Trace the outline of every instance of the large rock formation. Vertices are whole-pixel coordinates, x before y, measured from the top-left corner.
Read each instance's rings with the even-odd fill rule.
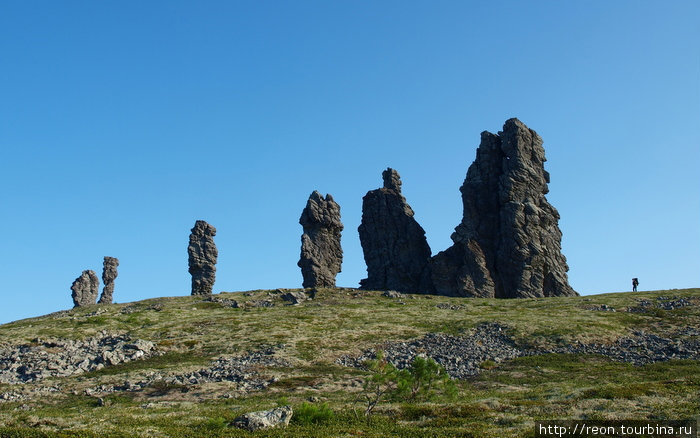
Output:
[[[78,307],[92,305],[96,304],[96,301],[98,296],[99,284],[99,280],[95,272],[91,270],[86,270],[71,284],[72,296],[71,294],[74,303],[74,307]]]
[[[335,287],[335,277],[341,270],[342,259],[341,234],[343,227],[340,218],[340,207],[329,193],[325,198],[318,191],[314,191],[310,196],[299,220],[303,228],[301,254],[298,264],[302,271],[304,288],[321,287]]]
[[[188,252],[189,272],[192,277],[192,282],[191,295],[211,295],[215,279],[216,265],[218,254],[213,238],[216,234],[216,229],[205,221],[197,220],[191,231],[189,239]]]
[[[461,190],[464,210],[463,219],[452,234],[453,246],[435,256],[431,262],[431,276],[436,292],[443,295],[510,298],[578,295],[568,284],[566,259],[561,252],[561,232],[558,227],[559,213],[544,197],[548,192],[549,174],[544,169],[545,156],[541,138],[517,119],[509,119],[497,136],[483,131],[475,162],[470,166]]]
[[[119,265],[119,260],[113,257],[105,256],[103,262],[103,271],[102,276],[103,286],[103,290],[99,300],[99,304],[111,304],[113,299],[114,281],[118,275],[117,268]]]
[[[414,213],[401,193],[401,180],[397,171],[389,168],[383,172],[384,187],[368,192],[363,199],[362,216],[361,224],[358,229],[369,276],[360,282],[361,288],[372,290],[394,290],[402,292],[418,293],[432,291],[429,269],[429,263],[431,252],[425,237],[425,232],[414,218]]]

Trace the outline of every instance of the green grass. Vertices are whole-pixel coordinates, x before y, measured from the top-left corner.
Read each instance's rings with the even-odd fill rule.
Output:
[[[135,303],[94,306],[0,325],[0,340],[25,344],[38,337],[84,339],[105,330],[153,341],[164,354],[79,375],[20,386],[0,385],[0,393],[59,384],[61,389],[20,401],[0,403],[0,437],[132,437],[343,436],[381,437],[458,436],[512,437],[532,435],[533,419],[697,418],[700,414],[700,361],[680,360],[637,367],[592,355],[553,354],[525,357],[499,363],[487,361],[480,364],[481,375],[457,383],[458,396],[408,404],[398,401],[384,403],[368,422],[354,403],[367,372],[334,364],[339,356],[356,353],[386,341],[408,340],[433,331],[459,335],[483,322],[496,321],[507,326],[509,335],[523,345],[550,347],[575,342],[607,342],[639,330],[668,337],[684,327],[700,327],[700,289],[695,289],[542,299],[502,300],[415,296],[402,299],[403,305],[381,296],[381,292],[366,292],[356,298],[350,289],[323,289],[315,300],[287,307],[276,294],[268,297],[268,291],[220,294],[244,306],[247,301],[272,299],[274,308],[230,308],[195,297],[156,298]],[[85,391],[98,386],[122,384],[126,380],[137,380],[155,371],[163,375],[180,373],[206,366],[217,356],[237,354],[275,344],[284,344],[277,354],[293,366],[257,370],[260,374],[277,380],[264,390],[240,395],[229,382],[211,383],[186,388],[159,382],[142,391],[101,395],[103,403]],[[295,407],[298,416],[287,429],[252,434],[231,428],[228,424],[240,413],[275,407],[281,398]],[[654,309],[639,313],[625,312],[643,298],[655,303],[658,296],[682,296],[696,305],[670,311]],[[616,309],[614,313],[586,309],[604,304]],[[441,303],[463,306],[458,310],[436,308]],[[309,404],[309,396],[320,400]]]

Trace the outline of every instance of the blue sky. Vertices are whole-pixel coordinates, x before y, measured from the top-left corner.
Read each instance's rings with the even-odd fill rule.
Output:
[[[313,189],[332,194],[341,207],[345,258],[337,284],[355,288],[366,273],[357,231],[363,194],[381,185],[381,171],[390,166],[401,172],[404,193],[425,231],[434,254],[450,246],[450,234],[461,219],[460,186],[475,155],[481,131],[497,132],[509,117],[517,117],[543,137],[551,176],[549,201],[559,210],[571,285],[583,295],[629,290],[632,276],[640,277],[640,290],[699,287],[700,263],[700,2],[694,1],[299,1],[107,2],[73,1],[3,1],[0,6],[0,225],[4,233],[0,256],[1,323],[72,307],[69,286],[84,268],[100,273],[103,255],[121,259],[114,297],[117,302],[190,294],[186,248],[190,227],[200,218],[218,228],[219,260],[215,292],[301,286],[299,215]]]

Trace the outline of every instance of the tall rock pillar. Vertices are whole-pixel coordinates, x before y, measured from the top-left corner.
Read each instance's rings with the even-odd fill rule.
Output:
[[[340,217],[340,207],[329,193],[325,198],[318,191],[314,191],[310,196],[299,220],[303,228],[301,254],[298,264],[302,271],[304,288],[319,287],[334,288],[336,276],[341,270],[343,254],[341,246],[341,233],[344,228]]]
[[[119,265],[119,260],[113,257],[105,256],[103,260],[103,271],[102,276],[103,286],[103,290],[99,300],[99,304],[111,304],[113,300],[114,282],[118,274],[117,269]]]
[[[197,220],[191,231],[188,248],[188,256],[189,272],[192,277],[191,295],[211,295],[215,279],[216,265],[218,253],[213,237],[216,235],[216,229],[205,221],[201,220]]]
[[[79,307],[97,304],[96,303],[99,290],[99,280],[95,272],[91,270],[84,270],[80,276],[72,283],[71,287],[72,295],[72,299],[74,303],[74,307]]]
[[[401,192],[401,178],[396,170],[389,168],[383,172],[383,188],[369,191],[363,199],[361,224],[358,229],[367,269],[368,276],[360,282],[361,288],[371,290],[393,290],[412,293],[428,293],[432,291],[429,268],[431,252],[423,229],[414,218],[414,213]]]

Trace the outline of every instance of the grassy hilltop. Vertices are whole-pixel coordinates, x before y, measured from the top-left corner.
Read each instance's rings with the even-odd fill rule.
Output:
[[[556,349],[576,344],[609,344],[641,332],[697,345],[700,326],[700,289],[694,289],[541,299],[466,299],[419,295],[389,298],[380,293],[347,289],[321,289],[313,299],[291,307],[274,291],[215,294],[217,302],[189,296],[151,299],[133,303],[91,306],[0,325],[0,347],[7,351],[20,344],[37,345],[43,339],[86,339],[104,331],[155,342],[159,355],[68,377],[53,377],[25,384],[0,384],[0,393],[16,394],[0,402],[0,437],[93,437],[356,436],[493,436],[532,436],[534,419],[696,419],[700,414],[700,360],[671,360],[637,366],[598,355],[561,353],[525,356],[505,361],[483,361],[478,375],[456,381],[457,396],[410,401],[384,400],[369,421],[362,416],[362,405],[353,404],[370,372],[336,363],[341,356],[354,356],[385,342],[410,340],[431,333],[466,335],[485,322],[499,322],[517,346],[531,351]],[[241,391],[235,382],[208,382],[193,384],[175,384],[153,378],[154,373],[164,377],[205,369],[217,358],[241,355],[273,347],[275,358],[288,365],[252,366],[252,373],[273,382],[261,390]],[[287,429],[250,433],[227,426],[238,414],[275,407],[280,404],[290,404],[299,415]],[[99,388],[112,388],[146,379],[152,382],[140,389],[99,393]],[[688,305],[668,310],[662,304],[682,298]],[[231,308],[229,300],[236,300],[239,308]],[[273,307],[259,306],[268,299]]]

